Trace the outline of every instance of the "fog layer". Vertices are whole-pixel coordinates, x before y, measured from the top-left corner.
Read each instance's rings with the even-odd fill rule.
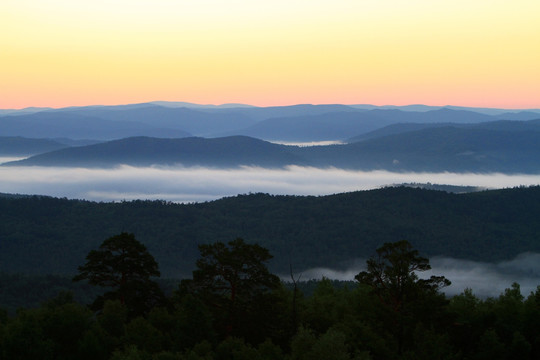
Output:
[[[273,194],[308,195],[321,195],[371,189],[386,185],[412,182],[476,186],[492,188],[514,187],[521,185],[540,185],[540,175],[470,174],[440,173],[395,173],[384,171],[351,171],[339,169],[326,169],[292,166],[282,169],[266,169],[254,167],[245,167],[237,169],[224,169],[161,167],[139,168],[122,166],[114,169],[51,168],[47,167],[0,167],[0,192],[8,193],[35,194],[100,201],[111,201],[141,199],[160,199],[177,202],[196,202],[217,199],[222,197],[253,192],[261,192]]]
[[[437,257],[430,259],[431,270],[417,274],[422,278],[428,278],[432,275],[443,275],[451,281],[453,285],[441,290],[450,296],[459,294],[466,288],[471,288],[474,294],[482,298],[499,296],[506,289],[511,287],[512,283],[516,282],[520,284],[522,295],[527,296],[540,285],[540,254],[534,253],[524,253],[511,260],[494,263],[488,263],[442,257]],[[328,278],[339,280],[354,280],[354,276],[360,272],[366,270],[365,260],[357,260],[354,265],[344,270],[321,268],[310,269],[301,273],[301,280]],[[285,281],[289,280],[288,276],[282,276]]]

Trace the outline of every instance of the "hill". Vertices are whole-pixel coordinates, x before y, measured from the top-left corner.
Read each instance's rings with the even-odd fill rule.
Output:
[[[522,188],[459,194],[405,187],[398,187],[318,197],[310,196],[274,196],[262,194],[240,195],[211,202],[194,204],[174,204],[161,201],[139,201],[115,203],[100,203],[35,196],[27,197],[0,197],[0,272],[17,272],[33,274],[74,274],[88,252],[110,236],[125,231],[133,232],[149,249],[159,262],[163,276],[176,278],[190,274],[198,255],[197,244],[230,240],[240,237],[268,248],[275,257],[271,264],[273,271],[288,274],[289,264],[300,270],[318,266],[339,267],[359,258],[367,258],[381,243],[407,239],[426,256],[444,256],[483,261],[496,261],[511,258],[525,251],[539,252],[540,187]]]
[[[3,136],[20,136],[30,138],[59,138],[82,139],[110,140],[120,138],[144,135],[158,137],[183,137],[191,135],[182,130],[160,127],[132,121],[118,121],[108,120],[98,117],[66,111],[44,111],[26,115],[13,115],[0,117],[0,130]]]
[[[231,131],[236,135],[235,130],[243,128],[251,125],[256,122],[248,116],[234,111],[220,111],[212,113],[205,112],[200,109],[193,109],[184,107],[174,108],[150,104],[140,104],[136,107],[120,108],[118,106],[112,107],[91,107],[82,109],[76,108],[68,111],[71,113],[88,116],[97,117],[105,120],[117,122],[133,122],[154,127],[172,129],[185,132],[197,136],[207,136],[213,133],[220,132]],[[138,134],[151,136],[151,134]]]
[[[152,102],[111,106],[88,106],[53,109],[42,108],[0,111],[0,130],[4,136],[19,136],[33,138],[62,138],[108,140],[137,136],[164,137],[183,137],[190,136],[217,137],[243,135],[270,140],[296,142],[303,141],[308,142],[328,140],[342,140],[395,123],[445,123],[468,124],[499,120],[529,120],[540,116],[536,110],[511,112],[494,109],[485,113],[487,109],[476,109],[472,108],[411,106],[396,107],[352,106],[336,104],[320,105],[301,104],[288,106],[258,107],[235,104],[216,106],[185,103]]]
[[[56,150],[67,147],[66,145],[57,141],[49,139],[31,139],[20,137],[10,137],[0,136],[0,156],[27,156]]]
[[[426,129],[445,127],[454,127],[466,129],[478,129],[502,131],[540,131],[540,119],[532,119],[534,120],[520,121],[501,120],[486,122],[475,124],[443,123],[398,123],[389,125],[348,139],[347,143],[357,142],[381,137],[385,136]]]
[[[322,141],[346,139],[351,134],[365,133],[391,123],[390,120],[383,119],[366,112],[359,112],[343,111],[341,112],[332,112],[322,114],[272,118],[261,121],[247,128],[238,131],[239,134],[267,140],[298,142]]]
[[[144,137],[129,138],[91,145],[64,149],[34,156],[27,159],[5,164],[14,165],[65,166],[88,167],[110,167],[125,164],[135,166],[166,165],[223,167],[235,167],[243,165],[250,165],[266,167],[281,167],[291,164],[305,164],[304,160],[289,152],[287,147],[252,138],[240,136],[210,139],[192,137],[179,139],[163,139]]]
[[[109,167],[124,164],[135,166],[164,165],[205,166],[226,168],[242,166],[281,167],[289,165],[311,166],[323,168],[331,167],[360,170],[373,170],[439,172],[524,173],[535,174],[540,173],[540,165],[537,160],[540,149],[540,132],[517,126],[511,122],[503,122],[492,128],[448,126],[420,128],[416,131],[408,131],[343,145],[303,147],[279,145],[243,136],[208,139],[199,138],[161,139],[142,137],[130,138],[80,147],[73,147],[38,155],[4,165],[74,166],[81,167]]]

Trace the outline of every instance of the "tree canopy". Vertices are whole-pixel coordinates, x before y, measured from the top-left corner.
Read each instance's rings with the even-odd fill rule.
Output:
[[[425,321],[429,322],[429,326],[433,326],[434,315],[439,311],[438,307],[442,306],[445,302],[444,297],[439,296],[438,291],[442,288],[450,285],[450,281],[443,276],[432,276],[428,279],[420,279],[417,273],[432,269],[428,259],[421,256],[406,239],[392,243],[386,243],[376,250],[376,255],[367,260],[367,270],[359,273],[354,277],[359,283],[367,286],[371,289],[371,293],[377,297],[387,315],[389,324],[388,329],[393,335],[397,343],[397,353],[401,354],[406,345],[407,334],[411,334],[417,325]]]
[[[266,249],[237,239],[226,244],[218,243],[201,246],[201,257],[197,271],[167,302],[165,306],[147,304],[146,311],[134,314],[130,292],[122,305],[117,286],[110,292],[117,297],[105,301],[101,311],[94,313],[75,301],[69,293],[62,293],[36,307],[9,312],[0,309],[0,360],[15,359],[74,359],[113,360],[126,359],[225,360],[238,359],[273,360],[328,359],[382,360],[393,359],[539,359],[540,354],[540,287],[525,298],[517,282],[497,298],[478,299],[470,289],[459,295],[448,298],[438,291],[447,283],[443,278],[422,280],[416,273],[429,267],[427,259],[422,257],[405,241],[385,244],[369,262],[368,270],[358,275],[357,282],[344,284],[329,280],[311,281],[305,295],[294,296],[292,286],[273,286],[277,279],[265,269],[264,262],[271,256]],[[391,295],[383,292],[401,289],[401,305],[394,308]],[[296,300],[298,321],[291,332],[291,314]],[[236,284],[237,290],[231,303],[231,283]],[[307,288],[299,284],[300,292]]]
[[[197,268],[193,273],[193,280],[184,283],[210,307],[216,310],[219,317],[223,318],[222,331],[229,335],[237,332],[246,323],[248,318],[255,315],[254,305],[264,303],[265,296],[280,285],[279,277],[270,273],[265,263],[272,258],[268,250],[256,244],[247,244],[241,237],[227,243],[220,242],[199,245],[201,256],[196,263]]]
[[[117,299],[123,304],[127,305],[130,310],[137,314],[143,312],[153,302],[162,297],[161,291],[155,282],[150,277],[159,277],[158,264],[143,244],[136,240],[134,234],[124,232],[107,239],[100,245],[99,249],[90,251],[86,258],[86,263],[78,268],[79,272],[73,279],[75,281],[88,280],[89,284],[111,288],[112,290],[96,300],[94,304],[96,308],[101,308],[105,299]]]
[[[381,247],[376,250],[377,256],[367,260],[367,270],[359,273],[354,277],[358,282],[370,286],[374,292],[384,304],[391,307],[394,311],[398,312],[402,310],[403,304],[412,293],[418,289],[436,291],[452,283],[443,276],[432,276],[428,279],[419,279],[417,272],[423,272],[431,269],[428,259],[423,257],[419,256],[418,250],[413,249],[412,245],[406,240],[402,240],[394,243],[386,243]]]

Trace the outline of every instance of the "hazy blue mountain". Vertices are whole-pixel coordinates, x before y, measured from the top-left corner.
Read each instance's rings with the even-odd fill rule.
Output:
[[[348,105],[354,108],[367,110],[380,109],[391,109],[404,111],[423,112],[442,109],[445,108],[453,110],[458,110],[469,111],[488,115],[497,116],[501,119],[510,120],[528,120],[537,118],[540,113],[540,109],[521,109],[513,110],[509,109],[491,108],[466,107],[449,105],[441,106],[429,106],[420,104],[404,105],[405,106],[387,105],[379,106],[367,104],[357,104],[355,105]],[[529,114],[536,114],[536,116],[532,115],[526,115]],[[510,115],[503,115],[508,114]]]
[[[135,108],[121,109],[106,107],[99,108],[79,109],[73,111],[76,113],[112,121],[132,122],[136,122],[156,127],[173,129],[185,131],[193,135],[201,136],[205,136],[211,133],[220,132],[231,131],[252,125],[255,121],[245,115],[232,112],[221,112],[209,113],[199,110],[184,108],[172,108],[148,104]]]
[[[116,121],[106,120],[99,117],[83,115],[71,112],[63,111],[57,112],[44,111],[28,115],[8,116],[0,117],[0,132],[4,136],[21,136],[31,138],[57,138],[86,139],[114,139],[132,136],[146,135],[156,137],[183,137],[191,135],[181,130],[163,128],[137,122],[129,121]]]
[[[476,123],[495,120],[492,116],[478,113],[473,111],[457,110],[446,108],[422,112],[378,109],[370,110],[369,112],[376,116],[390,121],[393,123]]]
[[[396,123],[398,124],[393,124],[368,132],[352,137],[346,140],[347,143],[352,143],[385,136],[392,135],[409,132],[416,131],[428,128],[444,127],[453,126],[460,126],[453,123],[440,123],[436,124],[428,123]]]
[[[102,140],[84,139],[79,139],[59,138],[54,138],[50,140],[52,140],[70,147],[73,146],[83,146],[97,144],[105,141]]]
[[[491,122],[487,122],[479,124],[474,124],[468,125],[470,128],[477,129],[495,130],[502,131],[540,131],[540,117],[538,117],[534,120],[521,121],[503,120],[495,121]]]
[[[103,167],[125,164],[139,166],[180,164],[187,166],[231,167],[245,165],[280,167],[293,164],[310,166],[368,170],[381,169],[395,171],[420,171],[437,172],[441,171],[468,172],[540,173],[538,158],[540,151],[540,131],[534,130],[539,121],[523,122],[510,122],[502,121],[486,124],[431,127],[368,139],[363,141],[342,145],[303,147],[279,145],[243,136],[208,139],[201,138],[161,139],[142,137],[125,139],[76,148],[69,148],[34,156],[8,165],[72,166]]]
[[[109,106],[86,106],[57,109],[33,108],[18,110],[11,115],[0,116],[0,133],[4,136],[20,136],[30,138],[56,138],[108,140],[137,136],[176,138],[190,136],[217,137],[241,135],[276,141],[301,142],[344,140],[356,135],[365,135],[362,139],[401,132],[400,126],[384,130],[378,135],[368,133],[392,124],[474,124],[490,122],[497,120],[527,120],[540,117],[536,110],[522,111],[508,111],[494,108],[490,115],[481,112],[487,109],[450,107],[439,108],[421,105],[375,107],[370,105],[355,105],[351,106],[335,104],[321,105],[304,104],[288,106],[266,107],[256,107],[239,104],[204,105],[176,102],[155,102]],[[423,125],[410,125],[407,131],[420,129]]]
[[[507,112],[493,116],[497,119],[504,120],[506,120],[527,121],[528,120],[540,119],[540,111],[536,112],[532,111],[522,111],[518,112]]]
[[[241,108],[250,108],[256,106],[244,104],[230,103],[221,104],[217,105],[207,104],[198,104],[186,102],[164,101],[154,101],[150,104],[160,105],[160,106],[176,108],[181,107],[199,109],[218,109]]]
[[[540,173],[540,164],[537,159],[540,152],[540,131],[501,131],[477,128],[445,126],[446,127],[435,127],[380,137],[345,145],[324,146],[309,148],[297,148],[295,153],[304,157],[315,166],[333,166],[343,168],[372,170],[381,169],[396,171],[417,171],[438,172],[442,171],[467,172]]]
[[[119,105],[98,105],[76,106],[72,106],[56,109],[52,109],[52,111],[78,112],[83,113],[89,110],[99,110],[97,109],[106,110],[115,110],[119,111],[126,110],[142,108],[154,105],[151,103],[146,102],[144,103],[123,104]]]
[[[323,105],[300,104],[298,105],[285,106],[263,107],[242,108],[226,109],[207,109],[206,112],[217,113],[232,113],[245,115],[256,121],[260,121],[273,118],[292,117],[303,116],[320,115],[328,113],[343,112],[362,112],[366,110],[356,109],[346,105],[333,104]]]
[[[0,156],[27,156],[57,150],[66,147],[66,144],[50,139],[32,139],[20,137],[10,137],[0,136]]]
[[[481,108],[469,107],[453,106],[449,105],[444,107],[455,110],[461,110],[472,111],[488,115],[493,115],[495,116],[506,113],[527,112],[532,112],[540,114],[540,109],[511,109],[489,108]],[[524,120],[526,119],[521,119]]]
[[[505,131],[540,131],[540,119],[535,120],[521,121],[502,120],[472,124],[444,123],[404,123],[392,124],[376,130],[347,139],[347,142],[350,143],[391,135],[430,128],[451,127],[492,130]]]
[[[370,131],[382,127],[392,122],[388,120],[383,119],[366,112],[334,112],[315,115],[309,115],[290,117],[272,118],[261,121],[239,132],[239,134],[267,140],[278,140],[295,142],[310,141],[340,140],[345,139],[351,135]]]
[[[387,105],[379,106],[368,104],[356,104],[354,105],[348,105],[354,108],[366,110],[383,109],[389,109],[405,111],[424,112],[433,110],[437,110],[443,108],[443,106],[430,106],[419,104],[403,105],[405,106]]]
[[[14,115],[26,115],[35,113],[43,111],[53,110],[52,108],[46,107],[27,107],[29,108],[19,109],[0,109],[0,118],[1,116]]]
[[[166,165],[200,166],[219,167],[235,167],[243,165],[251,165],[267,167],[281,167],[291,164],[306,165],[304,160],[288,151],[287,147],[244,136],[237,136],[223,138],[209,139],[193,137],[178,139],[163,139],[144,137],[134,137],[86,146],[64,149],[34,156],[23,160],[7,163],[9,165],[70,166],[97,167],[106,167],[124,164],[135,166]]]

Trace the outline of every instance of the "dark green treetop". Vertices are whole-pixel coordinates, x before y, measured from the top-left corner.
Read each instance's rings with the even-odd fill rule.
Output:
[[[451,282],[443,276],[432,276],[428,279],[419,279],[417,272],[423,272],[431,269],[428,259],[420,256],[417,250],[413,249],[411,244],[405,240],[392,243],[386,243],[376,250],[377,255],[367,260],[367,270],[361,272],[355,276],[355,279],[362,284],[369,285],[384,305],[390,306],[393,310],[398,312],[402,309],[404,301],[416,290],[437,291],[442,288],[451,284]]]
[[[226,244],[221,242],[199,245],[201,257],[196,263],[197,268],[193,273],[193,280],[184,280],[182,286],[197,295],[208,307],[212,309],[219,324],[217,330],[226,336],[235,335],[241,335],[247,339],[256,332],[252,328],[255,324],[259,324],[272,313],[269,294],[280,286],[280,281],[278,277],[270,273],[265,263],[273,257],[268,250],[256,244],[247,244],[240,237]]]
[[[143,244],[136,240],[134,234],[124,232],[107,239],[100,245],[99,249],[90,251],[86,258],[86,263],[78,268],[79,274],[72,279],[76,281],[87,280],[90,284],[114,289],[103,296],[94,301],[94,307],[100,308],[104,300],[115,299],[128,306],[132,312],[139,313],[144,312],[145,302],[151,302],[163,297],[159,288],[155,282],[150,277],[159,277],[158,264]]]
[[[439,315],[447,302],[443,295],[438,292],[442,287],[450,285],[450,281],[443,276],[432,276],[428,279],[420,279],[416,272],[423,272],[431,269],[428,259],[420,256],[408,241],[403,240],[392,243],[386,243],[376,250],[376,255],[367,260],[367,270],[359,273],[355,278],[358,282],[371,288],[371,293],[377,297],[382,308],[381,317],[385,318],[383,327],[391,337],[388,341],[395,344],[395,350],[398,357],[413,346],[414,340],[412,334],[417,326],[425,326],[431,328],[436,328],[447,319],[440,319]]]
[[[238,238],[226,244],[221,242],[199,245],[201,258],[196,261],[197,268],[193,273],[193,284],[197,289],[227,298],[233,303],[251,297],[256,294],[276,287],[280,278],[270,273],[265,263],[273,257],[268,250],[256,244],[246,244],[243,239]]]

